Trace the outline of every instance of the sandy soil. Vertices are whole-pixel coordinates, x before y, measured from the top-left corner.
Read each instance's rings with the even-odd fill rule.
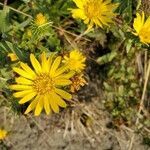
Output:
[[[80,91],[78,95],[73,98],[75,102],[70,105],[72,106],[63,111],[59,114],[52,114],[51,116],[47,116],[43,114],[39,117],[33,117],[31,114],[27,116],[19,115],[14,114],[13,112],[6,107],[0,107],[0,126],[4,126],[9,132],[9,133],[5,141],[0,143],[0,150],[128,150],[130,143],[131,138],[134,134],[132,129],[122,126],[118,129],[114,129],[109,127],[111,123],[111,119],[109,115],[103,106],[103,98],[101,88],[101,81],[99,75],[90,75],[88,81],[89,79],[89,84]],[[139,135],[135,135],[133,142],[133,146],[132,150],[148,150],[148,147],[142,144],[142,140]],[[83,114],[89,118],[89,123],[82,118]],[[87,72],[91,72],[91,68]]]

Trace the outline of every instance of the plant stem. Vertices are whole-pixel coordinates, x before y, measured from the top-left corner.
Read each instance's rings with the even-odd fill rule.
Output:
[[[14,8],[9,6],[7,6],[9,9],[23,15],[29,17],[30,18],[34,18],[30,15],[25,13]],[[4,7],[5,5],[6,4],[0,3],[0,5]]]
[[[7,4],[7,1],[9,0],[4,0],[4,6],[3,4],[4,8]]]

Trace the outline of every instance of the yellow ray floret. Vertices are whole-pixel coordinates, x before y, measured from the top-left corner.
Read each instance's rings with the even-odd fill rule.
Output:
[[[103,25],[108,25],[113,22],[112,19],[117,15],[114,12],[118,6],[118,4],[115,4],[111,3],[111,0],[73,0],[76,5],[79,8],[73,9],[71,9],[72,14],[73,18],[79,19],[78,18],[83,20],[85,24],[86,24],[90,27],[93,27],[95,25],[101,27],[103,27]]]
[[[72,50],[69,55],[70,56],[64,56],[64,60],[63,61],[66,65],[67,67],[68,65],[68,69],[78,72],[80,72],[85,69],[85,65],[86,67],[85,62],[86,58],[79,50],[75,49],[76,50]]]
[[[66,104],[64,100],[70,100],[73,96],[63,89],[72,83],[70,79],[74,74],[73,70],[69,72],[67,67],[62,65],[61,62],[61,57],[59,56],[54,56],[50,55],[47,59],[45,52],[40,56],[41,60],[40,63],[35,57],[32,53],[30,56],[30,60],[33,67],[33,69],[31,68],[26,64],[22,62],[20,64],[20,68],[16,67],[12,68],[16,73],[20,75],[20,76],[16,78],[16,84],[10,86],[11,89],[17,91],[13,94],[15,98],[20,98],[19,103],[19,104],[23,104],[27,102],[30,103],[25,113],[26,114],[33,110],[34,110],[34,113],[37,117],[41,113],[44,108],[46,113],[46,114],[50,114],[53,111],[57,113],[59,112],[59,106],[65,108]]]
[[[0,140],[6,139],[5,138],[7,135],[7,131],[2,129],[0,129]]]
[[[149,37],[150,33],[150,15],[146,21],[145,20],[145,15],[143,11],[141,16],[138,12],[136,15],[136,18],[134,20],[133,26],[136,32],[137,33],[133,33],[137,36],[139,36],[141,42],[146,44],[150,44],[150,35]]]

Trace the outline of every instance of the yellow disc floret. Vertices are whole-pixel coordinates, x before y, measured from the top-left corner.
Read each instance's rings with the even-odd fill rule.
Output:
[[[34,87],[37,92],[38,93],[40,94],[38,95],[42,95],[47,93],[55,89],[53,88],[55,87],[53,79],[51,78],[50,77],[48,74],[42,73],[44,74],[41,74],[38,76],[37,77],[34,81],[33,87]]]

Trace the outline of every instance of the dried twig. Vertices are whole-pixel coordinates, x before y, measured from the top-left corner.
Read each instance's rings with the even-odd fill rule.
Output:
[[[145,79],[143,91],[141,99],[140,106],[138,112],[137,118],[135,124],[137,126],[139,122],[139,114],[140,116],[142,109],[145,107],[143,105],[146,93],[147,86],[150,73],[150,60],[149,60],[146,74],[145,75]],[[128,149],[129,150],[131,150],[133,145],[134,137],[135,139],[135,134],[133,134],[133,136],[131,138],[130,143]]]
[[[30,18],[34,18],[32,16],[28,14],[18,10],[12,7],[8,6],[7,6],[9,9],[13,11],[28,17]],[[2,3],[0,3],[1,6],[4,6],[4,4]]]
[[[7,1],[9,0],[4,0],[4,4],[3,7],[5,7],[7,5]]]
[[[47,138],[46,142],[45,140],[46,144],[50,147],[48,148],[51,148],[51,146],[48,141],[49,141],[49,139],[53,140],[54,141],[49,135],[46,131],[45,133],[45,131],[41,125],[30,115],[28,115],[33,121],[37,126],[45,135]]]

